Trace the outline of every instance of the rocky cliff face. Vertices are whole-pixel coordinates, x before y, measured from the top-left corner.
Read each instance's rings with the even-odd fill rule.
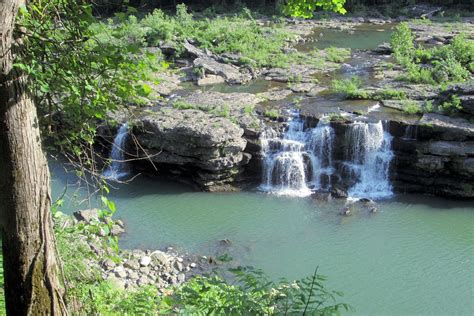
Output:
[[[159,170],[185,179],[189,179],[204,189],[210,191],[228,189],[229,185],[235,181],[237,176],[241,173],[243,166],[248,163],[250,157],[244,154],[247,141],[243,138],[244,130],[226,118],[216,117],[202,111],[193,109],[181,110],[167,108],[154,113],[146,115],[136,122],[133,132],[137,140],[136,151],[139,158],[144,158]]]
[[[417,125],[404,126],[393,121],[391,125],[391,131],[394,136],[393,147],[395,158],[393,164],[393,185],[398,191],[407,192],[419,192],[452,197],[474,198],[474,126],[467,120],[460,118],[452,118],[437,114],[425,114]]]
[[[261,100],[256,97],[245,93],[222,94],[217,92],[209,92],[203,93],[199,91],[182,98],[174,106],[179,105],[187,109],[168,107],[163,107],[155,112],[144,114],[134,122],[133,135],[129,151],[133,152],[140,160],[134,164],[137,168],[149,171],[154,169],[158,171],[175,177],[180,180],[188,181],[206,191],[225,191],[232,190],[241,182],[244,169],[251,159],[258,151],[258,133],[260,122],[250,111],[246,110]]]

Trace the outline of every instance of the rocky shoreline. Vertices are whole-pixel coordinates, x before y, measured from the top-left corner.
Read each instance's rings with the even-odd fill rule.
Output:
[[[193,255],[181,253],[170,247],[163,250],[137,249],[118,249],[111,244],[109,238],[116,238],[125,233],[124,223],[120,220],[115,220],[107,216],[100,216],[101,212],[97,208],[75,212],[72,217],[61,213],[55,214],[55,224],[64,229],[77,232],[74,248],[86,248],[91,255],[84,258],[88,270],[82,272],[86,274],[98,274],[99,278],[106,280],[118,289],[135,289],[140,286],[151,285],[155,287],[163,294],[168,287],[180,285],[194,275],[208,272],[215,266],[216,262],[212,257]]]

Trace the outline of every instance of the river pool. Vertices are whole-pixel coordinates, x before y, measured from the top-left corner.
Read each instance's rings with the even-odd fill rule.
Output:
[[[438,315],[468,315],[474,312],[474,203],[469,201],[460,202],[419,195],[400,195],[388,200],[378,202],[378,213],[370,215],[365,208],[353,205],[354,216],[344,217],[337,214],[343,207],[343,201],[322,202],[308,198],[285,197],[253,191],[233,193],[210,193],[196,192],[179,183],[141,177],[128,184],[119,185],[110,193],[118,208],[116,217],[124,219],[127,232],[120,241],[123,247],[163,248],[170,246],[189,252],[210,255],[229,253],[238,264],[262,268],[273,278],[299,278],[311,274],[316,266],[329,277],[328,287],[345,292],[344,301],[352,304],[359,315],[400,315],[415,314]],[[77,190],[73,176],[65,174],[59,165],[52,164],[53,192],[56,197],[67,187],[67,198],[84,196],[84,190]],[[78,206],[71,200],[65,204],[64,211],[69,213],[78,208],[86,208],[86,204]],[[224,247],[218,242],[228,238],[233,244]]]

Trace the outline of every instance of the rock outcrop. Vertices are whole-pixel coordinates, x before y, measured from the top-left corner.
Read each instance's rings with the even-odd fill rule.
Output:
[[[157,112],[145,115],[136,122],[133,132],[138,143],[136,147],[137,155],[141,158],[147,158],[160,170],[185,178],[191,178],[191,181],[206,190],[221,190],[234,181],[236,176],[242,171],[242,167],[249,162],[249,157],[243,153],[247,143],[243,136],[244,130],[226,118],[218,117],[204,111],[191,109],[183,110],[164,108]]]
[[[400,126],[392,128],[392,132],[395,136],[393,143],[393,148],[395,155],[393,167],[393,185],[399,191],[429,193],[451,197],[474,198],[474,124],[461,118],[452,118],[437,114],[425,114],[418,124],[400,128]],[[412,129],[408,134],[407,129]]]

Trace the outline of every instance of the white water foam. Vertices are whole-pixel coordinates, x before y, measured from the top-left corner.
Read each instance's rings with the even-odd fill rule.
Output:
[[[334,136],[334,132],[326,119],[320,120],[317,127],[312,129],[305,129],[304,123],[300,118],[298,113],[293,113],[293,116],[289,123],[288,130],[284,133],[283,137],[279,137],[277,132],[269,127],[261,136],[263,160],[263,182],[261,189],[265,191],[281,195],[300,196],[306,196],[310,195],[312,191],[310,185],[318,189],[322,187],[321,180],[322,175],[330,178],[333,171],[332,164],[332,144]],[[326,185],[330,185],[330,181],[326,181]]]
[[[391,197],[393,193],[389,177],[389,169],[393,154],[391,147],[392,136],[384,130],[382,120],[376,123],[355,122],[348,131],[346,135],[346,144],[350,145],[349,149],[347,166],[352,169],[352,173],[358,178],[357,182],[348,192],[351,197],[377,199]]]

